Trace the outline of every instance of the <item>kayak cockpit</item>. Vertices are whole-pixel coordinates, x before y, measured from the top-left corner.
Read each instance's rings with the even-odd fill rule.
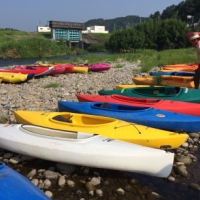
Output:
[[[48,128],[39,126],[29,125],[21,125],[20,130],[26,133],[37,134],[43,136],[57,137],[67,139],[87,139],[91,138],[95,136],[97,136],[97,134],[90,134],[82,132],[68,131],[61,130]]]
[[[165,96],[175,96],[179,93],[181,92],[180,87],[170,86],[166,86],[164,87],[148,88],[139,88],[133,89],[133,92],[149,96],[158,96],[156,97]]]
[[[62,124],[66,123],[71,126],[105,126],[117,123],[117,120],[113,118],[104,117],[100,116],[88,115],[84,114],[66,113],[62,112],[64,113],[58,114],[49,118],[49,120],[55,123],[59,123]]]
[[[115,111],[131,112],[136,111],[147,111],[145,110],[150,109],[150,107],[144,107],[132,106],[120,104],[106,103],[93,103],[93,105],[91,107],[95,109],[97,109]]]

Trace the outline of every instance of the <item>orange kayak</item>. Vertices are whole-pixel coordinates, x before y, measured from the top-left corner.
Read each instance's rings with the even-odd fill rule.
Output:
[[[192,64],[188,65],[167,65],[163,66],[163,69],[167,70],[165,69],[170,70],[176,70],[189,69],[193,69],[194,70],[198,68],[198,64]]]
[[[187,77],[179,76],[162,76],[162,80],[160,81],[159,85],[164,86],[174,86],[183,87],[194,88],[194,81],[189,81],[193,78],[188,76]],[[144,77],[134,77],[132,78],[133,82],[137,85],[158,85],[152,76],[146,76]]]

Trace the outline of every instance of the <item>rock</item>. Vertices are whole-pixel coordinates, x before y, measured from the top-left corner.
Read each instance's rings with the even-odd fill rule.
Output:
[[[62,163],[56,163],[56,169],[60,171],[61,173],[70,174],[72,173],[76,170],[76,166],[68,164]]]
[[[5,153],[3,156],[4,159],[10,159],[13,155],[13,153]]]
[[[22,155],[21,158],[22,161],[32,161],[36,158],[30,156],[24,155]]]
[[[189,135],[191,138],[195,138],[199,139],[199,134],[197,133],[189,133]]]
[[[138,181],[134,179],[131,179],[129,182],[131,185],[138,184]]]
[[[191,165],[192,161],[192,159],[188,156],[178,156],[175,158],[176,162],[181,162],[185,164],[186,165]]]
[[[181,145],[181,146],[186,148],[190,145],[186,142]]]
[[[51,181],[49,179],[45,179],[47,180],[44,180],[44,189],[49,189],[51,186]]]
[[[183,165],[185,164],[182,162],[176,162],[177,167],[178,166]]]
[[[8,123],[9,119],[9,118],[5,113],[1,107],[0,108],[0,123],[4,123],[2,124]]]
[[[87,191],[89,192],[94,191],[95,187],[94,186],[91,182],[87,182],[85,186]]]
[[[46,191],[45,194],[50,198],[54,197],[53,196],[52,192],[50,191]]]
[[[40,180],[38,186],[39,189],[40,187],[41,191],[44,187],[44,182],[41,180]]]
[[[98,197],[102,197],[103,195],[103,191],[99,189],[97,189],[96,192],[96,196]]]
[[[94,186],[99,185],[101,182],[101,178],[99,177],[93,177],[90,181]]]
[[[134,188],[130,185],[126,185],[124,188],[125,191],[130,192],[134,190]]]
[[[60,176],[62,177],[59,177],[58,184],[61,188],[63,188],[66,182],[66,180],[64,176]]]
[[[71,188],[75,187],[75,182],[71,180],[67,180],[67,185]]]
[[[107,181],[104,181],[103,184],[104,186],[108,186],[109,185],[109,181],[105,180]]]
[[[125,191],[121,188],[117,188],[119,189],[115,190],[115,193],[119,196],[123,196],[125,193]]]
[[[18,157],[14,157],[10,158],[9,162],[13,164],[16,164],[20,162],[22,160]]]
[[[5,95],[9,93],[9,91],[4,89],[0,89],[0,95]]]
[[[38,179],[32,179],[32,181],[31,181],[34,185],[38,186],[39,182]]]
[[[177,166],[176,169],[177,173],[184,177],[187,177],[188,173],[185,166],[183,165],[179,165],[181,166]]]
[[[197,161],[197,157],[191,154],[186,155],[189,156],[193,161]]]
[[[200,185],[193,183],[189,183],[188,186],[196,190],[200,190]]]
[[[167,199],[158,194],[154,192],[150,192],[152,193],[148,193],[146,197],[146,200],[167,200]]]
[[[169,176],[168,179],[169,181],[174,182],[175,180],[176,179],[172,176]]]
[[[88,175],[90,171],[90,169],[89,168],[85,168],[83,171],[84,175]]]
[[[32,171],[28,173],[27,178],[32,179],[37,173],[36,169],[33,169]]]
[[[58,178],[58,173],[48,170],[44,172],[44,175],[45,179],[53,180],[57,180]]]

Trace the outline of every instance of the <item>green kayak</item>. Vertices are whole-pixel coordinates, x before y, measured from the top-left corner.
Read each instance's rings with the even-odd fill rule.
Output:
[[[118,90],[120,89],[108,90],[101,90],[97,92],[101,95],[110,95],[115,94],[132,97],[139,98],[151,98],[168,100],[181,101],[187,102],[200,103],[200,90],[196,89],[188,88],[184,88],[172,86],[163,86],[159,87],[143,87],[129,88]]]

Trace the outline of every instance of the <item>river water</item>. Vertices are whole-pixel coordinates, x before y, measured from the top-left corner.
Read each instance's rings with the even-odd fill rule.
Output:
[[[35,63],[37,61],[41,60],[41,58],[32,58],[30,59],[4,59],[0,60],[0,67],[4,67],[14,65],[26,65]],[[113,54],[114,53],[106,52],[98,52],[94,53],[90,53],[81,55],[71,55],[61,56],[55,57],[45,58],[46,61],[55,60],[69,60],[73,58],[83,58],[91,55],[95,55],[100,56]]]

